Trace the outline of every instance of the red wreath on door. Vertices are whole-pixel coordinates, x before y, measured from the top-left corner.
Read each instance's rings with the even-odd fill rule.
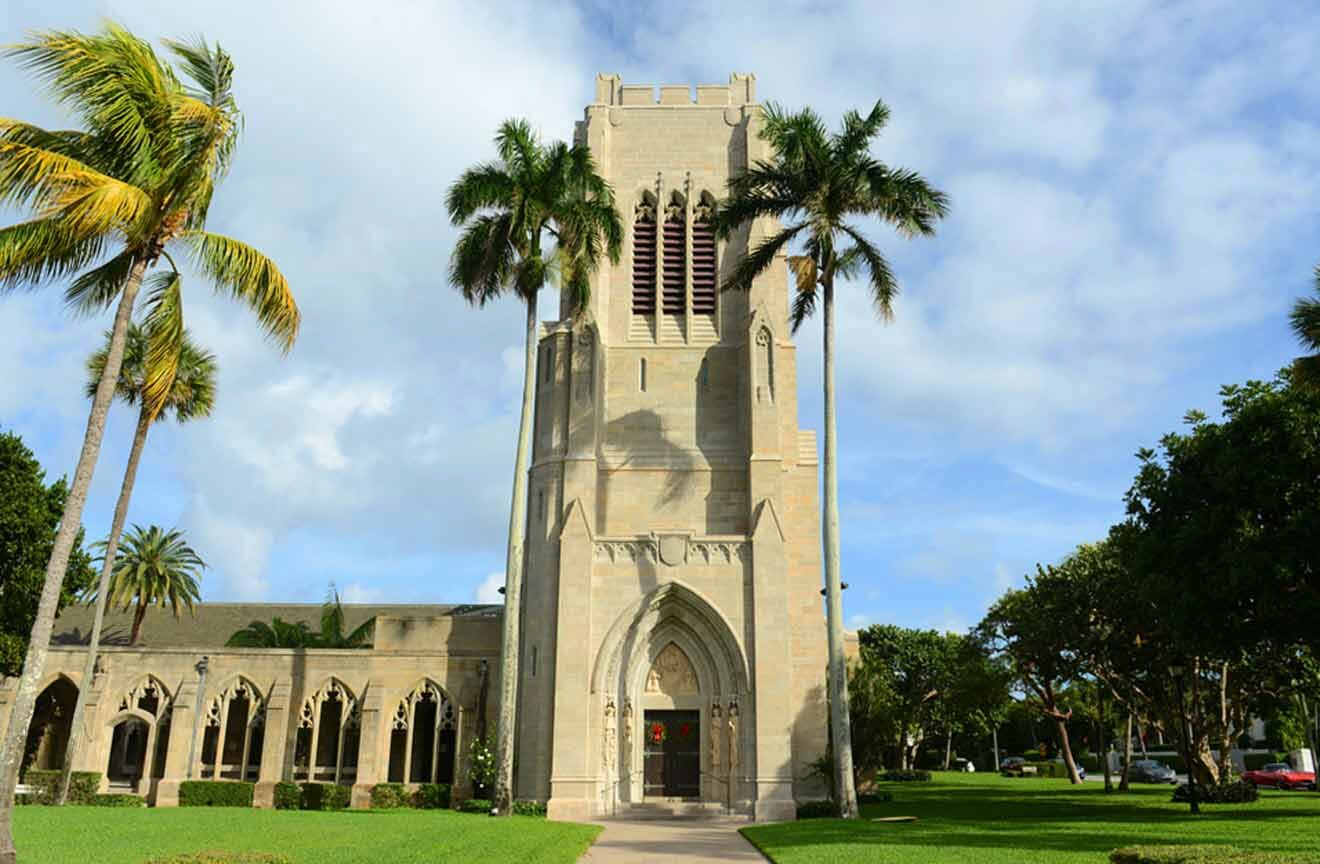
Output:
[[[663,744],[667,737],[667,730],[664,723],[656,722],[651,724],[648,730],[648,740],[652,743],[658,745]]]

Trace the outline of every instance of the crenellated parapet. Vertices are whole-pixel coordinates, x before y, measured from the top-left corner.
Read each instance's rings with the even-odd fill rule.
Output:
[[[730,77],[728,84],[698,84],[694,88],[688,85],[661,85],[647,84],[625,85],[618,74],[601,74],[597,75],[595,105],[618,106],[677,106],[690,105],[710,107],[725,107],[755,104],[755,75],[734,73]]]

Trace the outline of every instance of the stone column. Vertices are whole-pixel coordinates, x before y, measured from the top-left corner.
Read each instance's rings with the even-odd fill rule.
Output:
[[[383,710],[383,691],[381,687],[368,684],[360,712],[359,745],[356,775],[352,789],[351,806],[357,809],[369,809],[371,788],[383,780],[388,770],[387,755],[382,759],[382,742],[388,748],[389,732],[384,728],[389,718],[389,713]]]
[[[555,700],[551,786],[548,815],[552,820],[585,821],[591,817],[597,774],[590,762],[591,745],[590,692],[591,641],[588,633],[591,605],[592,535],[581,501],[575,499],[570,506],[566,523],[560,537],[560,556],[557,631],[562,636],[557,647],[555,662]]]
[[[754,635],[753,665],[754,711],[754,777],[755,795],[754,816],[757,821],[779,821],[795,819],[796,810],[793,794],[792,727],[794,720],[793,701],[790,694],[792,661],[789,633],[787,564],[783,532],[773,503],[766,498],[759,505],[752,537],[752,567]]]
[[[289,712],[291,684],[288,680],[278,680],[273,685],[266,701],[261,759],[254,794],[254,806],[264,808],[274,807],[274,789],[276,784],[284,779],[285,752],[289,736],[290,717]]]
[[[179,784],[187,779],[187,766],[195,718],[199,681],[195,678],[183,681],[174,697],[170,720],[170,733],[163,775],[156,788],[155,807],[177,807]],[[204,730],[199,728],[197,747],[199,763]]]

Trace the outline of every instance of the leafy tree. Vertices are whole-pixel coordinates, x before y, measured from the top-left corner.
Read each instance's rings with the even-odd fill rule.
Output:
[[[503,620],[501,694],[497,736],[499,772],[495,785],[495,806],[503,816],[511,813],[519,647],[518,624],[527,502],[526,477],[528,469],[537,348],[537,301],[542,287],[557,274],[563,307],[576,317],[587,306],[591,277],[603,257],[618,261],[623,231],[610,186],[599,175],[589,148],[557,142],[544,145],[524,120],[509,120],[501,125],[494,139],[499,160],[468,168],[448,190],[447,207],[451,222],[463,230],[451,256],[449,279],[469,303],[481,306],[510,292],[524,303],[526,313],[524,378],[506,562],[505,613]]]
[[[109,23],[101,32],[90,35],[69,31],[40,32],[4,50],[39,79],[53,98],[76,116],[84,129],[52,131],[11,119],[0,120],[0,203],[32,209],[34,218],[0,230],[0,291],[72,280],[64,296],[71,306],[88,314],[116,306],[105,368],[93,399],[85,438],[52,550],[0,760],[0,864],[15,861],[11,824],[14,788],[64,577],[73,548],[118,378],[132,308],[145,279],[148,286],[146,326],[153,350],[145,398],[155,411],[168,395],[183,337],[182,280],[170,250],[188,252],[198,270],[220,291],[251,307],[268,334],[287,350],[296,336],[300,314],[283,276],[272,261],[245,243],[204,230],[216,183],[223,177],[235,151],[241,120],[232,91],[233,61],[224,51],[203,41],[165,43],[180,68],[163,61],[148,43]],[[163,260],[167,267],[147,277]]]
[[[331,586],[330,592],[321,608],[319,619],[319,631],[312,631],[305,622],[287,622],[275,616],[269,624],[255,620],[245,628],[234,633],[225,644],[231,647],[301,648],[355,649],[371,647],[376,619],[372,617],[350,632],[346,632],[345,616],[338,592]]]
[[[316,646],[317,634],[304,622],[287,622],[276,615],[269,624],[261,621],[253,621],[247,627],[234,633],[226,642],[226,646],[235,647],[304,649]]]
[[[745,290],[795,242],[804,251],[788,259],[797,282],[791,321],[795,330],[816,310],[818,297],[823,310],[824,422],[824,520],[823,541],[827,602],[832,739],[841,816],[857,818],[843,632],[837,476],[837,440],[834,377],[834,290],[837,277],[863,276],[880,317],[892,318],[892,304],[899,287],[886,259],[853,221],[859,218],[876,217],[908,236],[934,234],[935,223],[947,213],[947,198],[916,173],[887,166],[873,157],[869,148],[888,120],[889,109],[879,100],[866,116],[848,111],[838,132],[830,135],[820,117],[810,109],[788,114],[772,104],[766,108],[761,134],[775,151],[769,161],[758,161],[729,182],[728,197],[715,216],[716,231],[724,239],[756,220],[772,221],[771,234],[741,259],[721,288]]]
[[[104,602],[106,606],[118,605],[134,611],[128,645],[136,645],[147,610],[152,606],[169,607],[176,618],[185,607],[191,614],[200,597],[198,582],[205,563],[185,541],[178,529],[165,530],[154,524],[145,529],[134,524],[124,535],[123,553],[116,562]],[[93,590],[86,599],[89,604],[99,602],[100,595]]]
[[[1081,675],[1082,661],[1076,646],[1076,633],[1085,622],[1086,608],[1078,608],[1076,585],[1067,572],[1038,566],[1036,577],[1028,579],[1027,588],[1009,590],[994,604],[978,627],[978,633],[985,644],[1009,660],[1018,683],[1036,710],[1055,725],[1059,748],[1072,783],[1080,783],[1067,725],[1074,712],[1062,699],[1064,687]]]
[[[109,534],[105,542],[97,595],[106,596],[117,552],[119,538],[126,520],[139,463],[152,422],[171,417],[181,424],[210,414],[214,408],[216,363],[213,356],[196,346],[185,331],[182,337],[169,390],[155,415],[148,402],[149,360],[151,349],[146,332],[136,324],[130,324],[125,341],[125,350],[115,394],[128,405],[138,407],[138,420]],[[97,604],[81,681],[91,681],[97,657],[104,616],[104,604]],[[106,335],[107,345],[92,355],[88,362],[87,396],[93,398],[107,363],[113,334]],[[57,803],[65,804],[81,736],[72,736],[66,749]],[[70,727],[80,729],[89,689],[80,687]]]
[[[0,434],[0,676],[17,676],[22,666],[43,583],[43,574],[55,537],[68,492],[67,484],[61,479],[47,485],[44,472],[33,454],[16,434],[5,432]],[[59,599],[59,609],[73,601],[94,579],[90,556],[82,547],[82,534],[79,530]]]
[[[1316,298],[1299,298],[1295,303],[1290,316],[1290,322],[1294,332],[1304,348],[1313,353],[1295,360],[1293,366],[1293,373],[1297,382],[1312,387],[1320,387],[1320,267],[1317,267],[1315,277]]]

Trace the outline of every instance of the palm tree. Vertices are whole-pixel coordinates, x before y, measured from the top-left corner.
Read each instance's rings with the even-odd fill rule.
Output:
[[[115,394],[129,405],[139,407],[137,426],[105,548],[97,592],[99,596],[106,596],[116,555],[119,537],[123,529],[141,455],[152,423],[170,416],[181,423],[210,414],[214,408],[216,363],[213,356],[197,347],[184,331],[171,386],[159,411],[154,418],[146,398],[150,348],[145,331],[136,324],[130,324],[125,341],[125,350]],[[97,603],[81,681],[91,681],[97,657],[104,615],[104,603]],[[87,396],[93,399],[107,363],[112,334],[106,333],[107,345],[93,354],[88,362]],[[71,736],[65,750],[62,778],[56,804],[65,804],[73,766],[82,736]],[[90,688],[79,688],[70,728],[80,728]]]
[[[124,535],[123,549],[114,566],[107,592],[103,595],[96,591],[89,592],[85,602],[98,603],[104,595],[104,605],[134,609],[129,641],[130,647],[137,644],[147,609],[152,606],[169,607],[177,619],[183,606],[191,613],[200,598],[198,580],[206,564],[186,542],[178,529],[165,530],[154,524],[145,529],[134,524]],[[103,541],[95,545],[104,549],[108,544]]]
[[[1299,298],[1295,303],[1290,315],[1291,327],[1305,349],[1313,353],[1307,356],[1297,358],[1293,364],[1294,380],[1307,386],[1320,387],[1320,266],[1315,270],[1315,298]]]
[[[507,547],[502,646],[502,664],[495,808],[502,814],[511,813],[513,740],[516,718],[520,602],[533,392],[537,349],[537,300],[540,289],[557,273],[565,304],[577,316],[587,305],[590,277],[603,256],[618,261],[623,227],[615,207],[612,189],[598,174],[589,148],[560,142],[544,145],[524,120],[508,120],[500,126],[494,141],[499,159],[467,170],[449,189],[446,201],[451,223],[464,229],[452,254],[449,277],[467,301],[479,307],[509,292],[524,302],[526,314],[524,382]]]
[[[301,649],[316,647],[317,634],[313,632],[305,622],[287,622],[276,615],[269,624],[259,621],[253,621],[245,628],[234,633],[226,642],[226,646],[234,647]]]
[[[320,631],[316,640],[316,647],[324,648],[343,649],[371,648],[374,632],[375,620],[374,616],[361,624],[350,633],[345,633],[345,616],[337,591],[332,584],[326,600],[322,606],[320,616]]]
[[[794,242],[803,252],[788,259],[797,286],[791,315],[794,332],[814,312],[819,299],[823,308],[824,423],[825,427],[823,543],[827,604],[830,715],[835,776],[841,816],[857,818],[842,622],[834,369],[835,353],[834,290],[837,277],[862,276],[868,281],[870,296],[881,319],[890,320],[898,285],[886,259],[850,218],[871,216],[888,223],[907,236],[933,234],[936,221],[947,213],[947,197],[912,171],[890,168],[870,155],[869,146],[888,120],[889,110],[879,100],[868,114],[846,113],[840,131],[830,134],[819,116],[809,109],[787,114],[774,105],[767,106],[762,134],[775,150],[770,161],[759,161],[729,182],[729,196],[715,217],[716,229],[723,239],[757,219],[773,220],[771,233],[740,261],[721,288],[745,290]]]
[[[105,367],[93,399],[84,441],[51,555],[0,758],[0,864],[16,861],[10,822],[17,771],[44,666],[60,588],[81,518],[118,377],[134,303],[149,271],[164,261],[169,268],[150,276],[145,322],[151,346],[145,400],[157,414],[169,391],[183,339],[182,280],[170,250],[190,252],[195,268],[220,291],[250,306],[269,335],[287,351],[296,337],[300,312],[277,265],[250,245],[204,230],[210,203],[235,151],[241,119],[232,91],[233,63],[228,54],[202,40],[164,43],[179,64],[183,78],[146,43],[115,24],[91,35],[68,31],[42,32],[4,50],[42,81],[51,96],[74,113],[86,130],[52,131],[11,119],[0,119],[0,204],[32,208],[34,218],[0,230],[0,292],[73,279],[64,295],[73,308],[88,313],[116,307]]]

